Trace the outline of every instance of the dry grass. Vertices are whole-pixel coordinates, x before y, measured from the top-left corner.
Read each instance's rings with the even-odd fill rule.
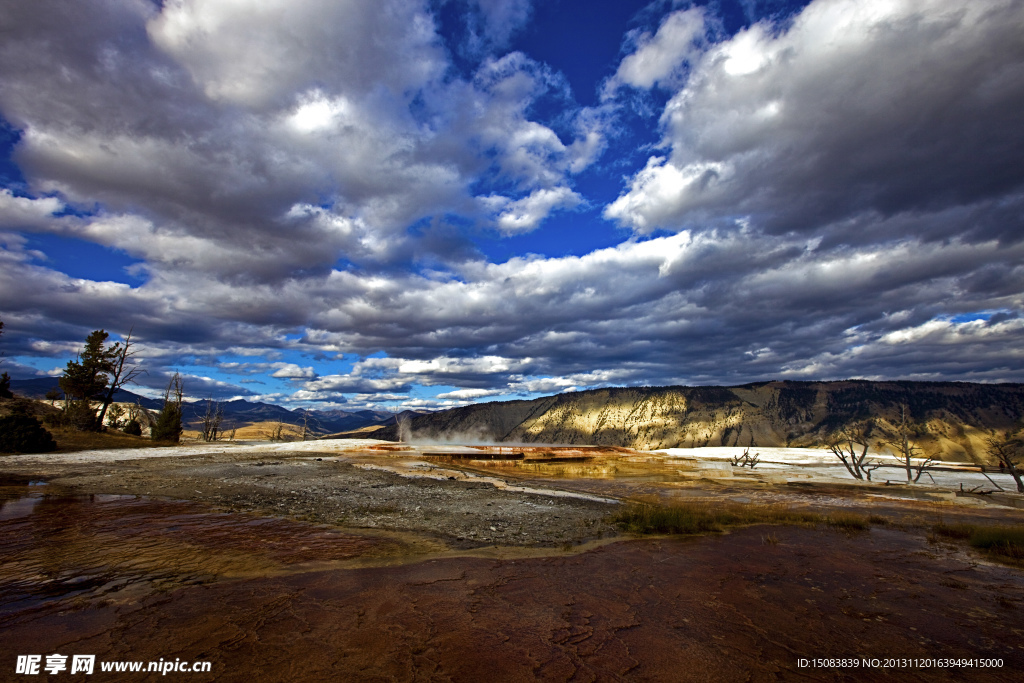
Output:
[[[90,432],[80,431],[70,428],[56,427],[44,426],[53,436],[57,444],[57,452],[71,452],[87,450],[116,449],[158,447],[173,445],[169,443],[153,441],[147,437],[133,436],[114,430],[109,430],[105,432]]]
[[[969,539],[973,532],[978,528],[974,525],[961,523],[953,524],[947,524],[944,522],[939,522],[932,527],[932,532],[937,536],[951,539],[964,540]]]
[[[350,438],[372,438],[369,435],[384,428],[389,425],[368,425],[370,426],[362,427],[357,429],[334,433],[335,434],[325,435],[337,438],[347,437]]]
[[[678,503],[669,505],[647,502],[630,503],[610,518],[610,522],[629,532],[641,534],[697,534],[719,532],[729,527],[759,524],[808,525],[824,524],[839,529],[850,531],[867,530],[870,526],[868,519],[856,513],[841,511],[825,514],[791,509],[783,506],[694,503]]]
[[[940,522],[932,526],[932,536],[962,541],[966,540],[969,544],[996,559],[1019,565],[1024,563],[1024,526],[984,526],[964,523],[950,524]]]
[[[271,421],[248,424],[234,428],[224,429],[218,437],[218,441],[240,440],[272,440],[276,433],[279,424],[281,428],[280,435],[280,441],[297,441],[302,439],[302,425],[293,425]],[[201,432],[194,429],[185,429],[182,434],[182,441],[201,441]],[[307,440],[316,437],[310,430],[307,434]]]

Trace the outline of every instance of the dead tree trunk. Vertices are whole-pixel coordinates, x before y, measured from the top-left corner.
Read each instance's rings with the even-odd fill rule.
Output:
[[[894,439],[886,442],[894,451],[894,456],[905,468],[908,483],[917,483],[922,475],[935,460],[930,456],[921,457],[921,449],[910,441],[910,435],[911,425],[907,418],[907,404],[901,404],[900,422],[896,425],[897,433]],[[920,460],[915,464],[913,459]]]
[[[828,446],[832,453],[841,460],[848,472],[857,480],[871,479],[871,471],[881,466],[879,463],[866,463],[869,446],[869,436],[872,425],[868,423],[861,423],[848,426],[834,435]],[[859,454],[857,450],[857,446],[861,446]]]
[[[1019,432],[1008,431],[1001,437],[993,436],[986,440],[989,449],[989,453],[997,459],[1001,468],[1007,470],[1013,478],[1019,493],[1024,493],[1024,484],[1022,480],[1020,468],[1024,465],[1024,439]]]
[[[136,354],[131,350],[134,345],[131,341],[132,330],[130,330],[123,343],[118,342],[110,350],[110,366],[111,378],[109,387],[104,397],[97,424],[101,430],[102,428],[106,413],[117,391],[123,386],[133,381],[143,371],[137,365],[126,365],[126,361]]]
[[[204,441],[209,442],[217,441],[220,431],[220,426],[223,419],[223,407],[218,403],[213,402],[212,399],[208,399],[205,413],[202,419],[202,437]]]

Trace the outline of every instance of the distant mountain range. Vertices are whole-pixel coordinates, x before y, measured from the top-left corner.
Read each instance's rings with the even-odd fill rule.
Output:
[[[874,444],[890,439],[902,405],[906,405],[914,431],[913,438],[928,454],[947,459],[981,462],[987,454],[986,439],[994,433],[1018,427],[1024,422],[1024,384],[985,384],[950,382],[884,382],[849,380],[829,382],[772,381],[733,386],[610,388],[560,394],[531,400],[484,403],[430,413],[406,411],[398,415],[382,411],[292,410],[271,404],[238,400],[221,403],[224,413],[223,430],[266,421],[307,426],[315,434],[333,434],[381,424],[372,437],[399,441],[399,435],[453,441],[614,445],[642,449],[712,446],[823,446],[837,430],[868,417],[875,423]],[[12,392],[39,399],[58,384],[55,377],[11,381]],[[149,410],[160,410],[162,402],[122,390],[115,397],[118,402],[137,402]],[[204,401],[186,406],[184,421],[194,429],[205,411]]]
[[[357,411],[288,409],[277,405],[240,399],[219,403],[223,410],[222,430],[228,430],[257,422],[279,422],[292,425],[306,425],[313,433],[326,434],[349,431],[375,425],[382,425],[396,420],[396,415],[386,411],[362,410]],[[51,389],[60,390],[57,378],[35,378],[24,380],[11,380],[12,393],[29,398],[44,399]],[[148,410],[159,411],[163,405],[163,400],[145,398],[128,390],[120,390],[113,396],[116,403],[137,403]],[[183,421],[187,427],[195,428],[204,415],[206,407],[205,400],[188,404],[184,409]],[[420,412],[406,411],[397,417],[404,419],[425,414]]]
[[[61,399],[63,397],[57,377],[43,377],[21,380],[11,380],[10,386],[13,393],[27,398],[46,399],[46,394],[55,388],[60,393]],[[114,401],[121,403],[139,403],[142,407],[152,410],[159,410],[163,404],[162,400],[149,399],[125,390],[120,390],[114,394]]]
[[[902,405],[906,405],[914,439],[928,454],[944,459],[980,462],[988,454],[985,440],[993,434],[1020,426],[1024,415],[1024,385],[894,381],[886,382],[851,380],[830,382],[773,381],[734,386],[610,388],[561,394],[532,400],[483,403],[415,417],[400,427],[416,437],[456,442],[488,440],[496,442],[613,445],[645,450],[675,447],[727,446],[822,446],[838,430],[862,419],[874,419],[873,446],[893,436]],[[399,425],[389,425],[373,433],[374,438],[399,440]]]

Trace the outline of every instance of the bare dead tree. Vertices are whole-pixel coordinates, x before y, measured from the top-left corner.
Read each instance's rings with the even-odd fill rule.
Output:
[[[733,467],[745,467],[749,466],[753,470],[759,463],[761,454],[757,453],[753,456],[749,456],[749,448],[748,446],[741,455],[731,457]]]
[[[206,409],[201,421],[202,429],[202,437],[204,441],[210,442],[216,441],[220,433],[220,426],[223,419],[223,406],[218,402],[214,402],[211,397],[207,402]]]
[[[1008,431],[1001,436],[994,435],[986,440],[989,453],[997,459],[1001,470],[1007,470],[1013,478],[1016,484],[1018,492],[1024,493],[1024,483],[1022,479],[1020,469],[1024,468],[1024,436],[1019,429]]]
[[[866,462],[870,445],[869,436],[874,425],[869,422],[862,422],[852,424],[834,434],[827,444],[831,452],[842,461],[847,470],[855,479],[871,481],[871,472],[883,465],[879,462]]]
[[[411,419],[409,414],[404,412],[396,414],[397,435],[400,442],[405,442],[407,443],[412,441],[411,432]]]
[[[317,419],[309,414],[308,410],[302,409],[302,416],[303,420],[302,425],[302,437],[301,439],[304,443],[307,439],[307,435],[312,421],[314,429],[322,429],[322,426]]]
[[[894,456],[905,469],[908,483],[917,483],[922,475],[935,460],[932,456],[922,455],[922,449],[910,441],[911,424],[907,417],[907,407],[905,403],[901,405],[900,421],[896,426],[896,436],[891,440],[884,442],[893,449]]]
[[[273,441],[279,441],[283,440],[283,430],[284,424],[279,422],[273,429],[271,433],[270,439]]]
[[[107,350],[109,361],[110,383],[104,398],[97,424],[102,427],[105,415],[117,391],[126,384],[133,382],[143,371],[138,365],[126,363],[137,353],[131,349],[135,345],[131,340],[133,327],[123,341],[119,342]]]
[[[871,473],[875,470],[883,467],[883,463],[876,461],[875,462],[867,463],[861,465],[861,469],[864,473],[868,481],[871,481]]]

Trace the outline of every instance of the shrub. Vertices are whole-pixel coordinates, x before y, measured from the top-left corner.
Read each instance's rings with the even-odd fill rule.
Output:
[[[35,417],[22,412],[16,412],[0,418],[0,452],[7,453],[36,453],[49,452],[56,449],[56,444],[52,436]]]
[[[181,418],[181,407],[173,404],[165,404],[164,408],[158,416],[156,423],[152,428],[151,433],[151,439],[158,441],[179,442],[182,431]]]
[[[129,420],[123,429],[123,433],[136,436],[141,436],[142,432],[140,423],[137,420],[133,419]]]
[[[109,425],[117,429],[123,429],[123,423],[127,422],[124,409],[120,404],[115,403],[110,405],[107,411],[106,416]]]
[[[66,427],[76,429],[80,431],[92,431],[96,423],[96,412],[86,400],[69,400],[65,405],[62,412],[48,415],[43,418],[47,425],[55,427]]]

